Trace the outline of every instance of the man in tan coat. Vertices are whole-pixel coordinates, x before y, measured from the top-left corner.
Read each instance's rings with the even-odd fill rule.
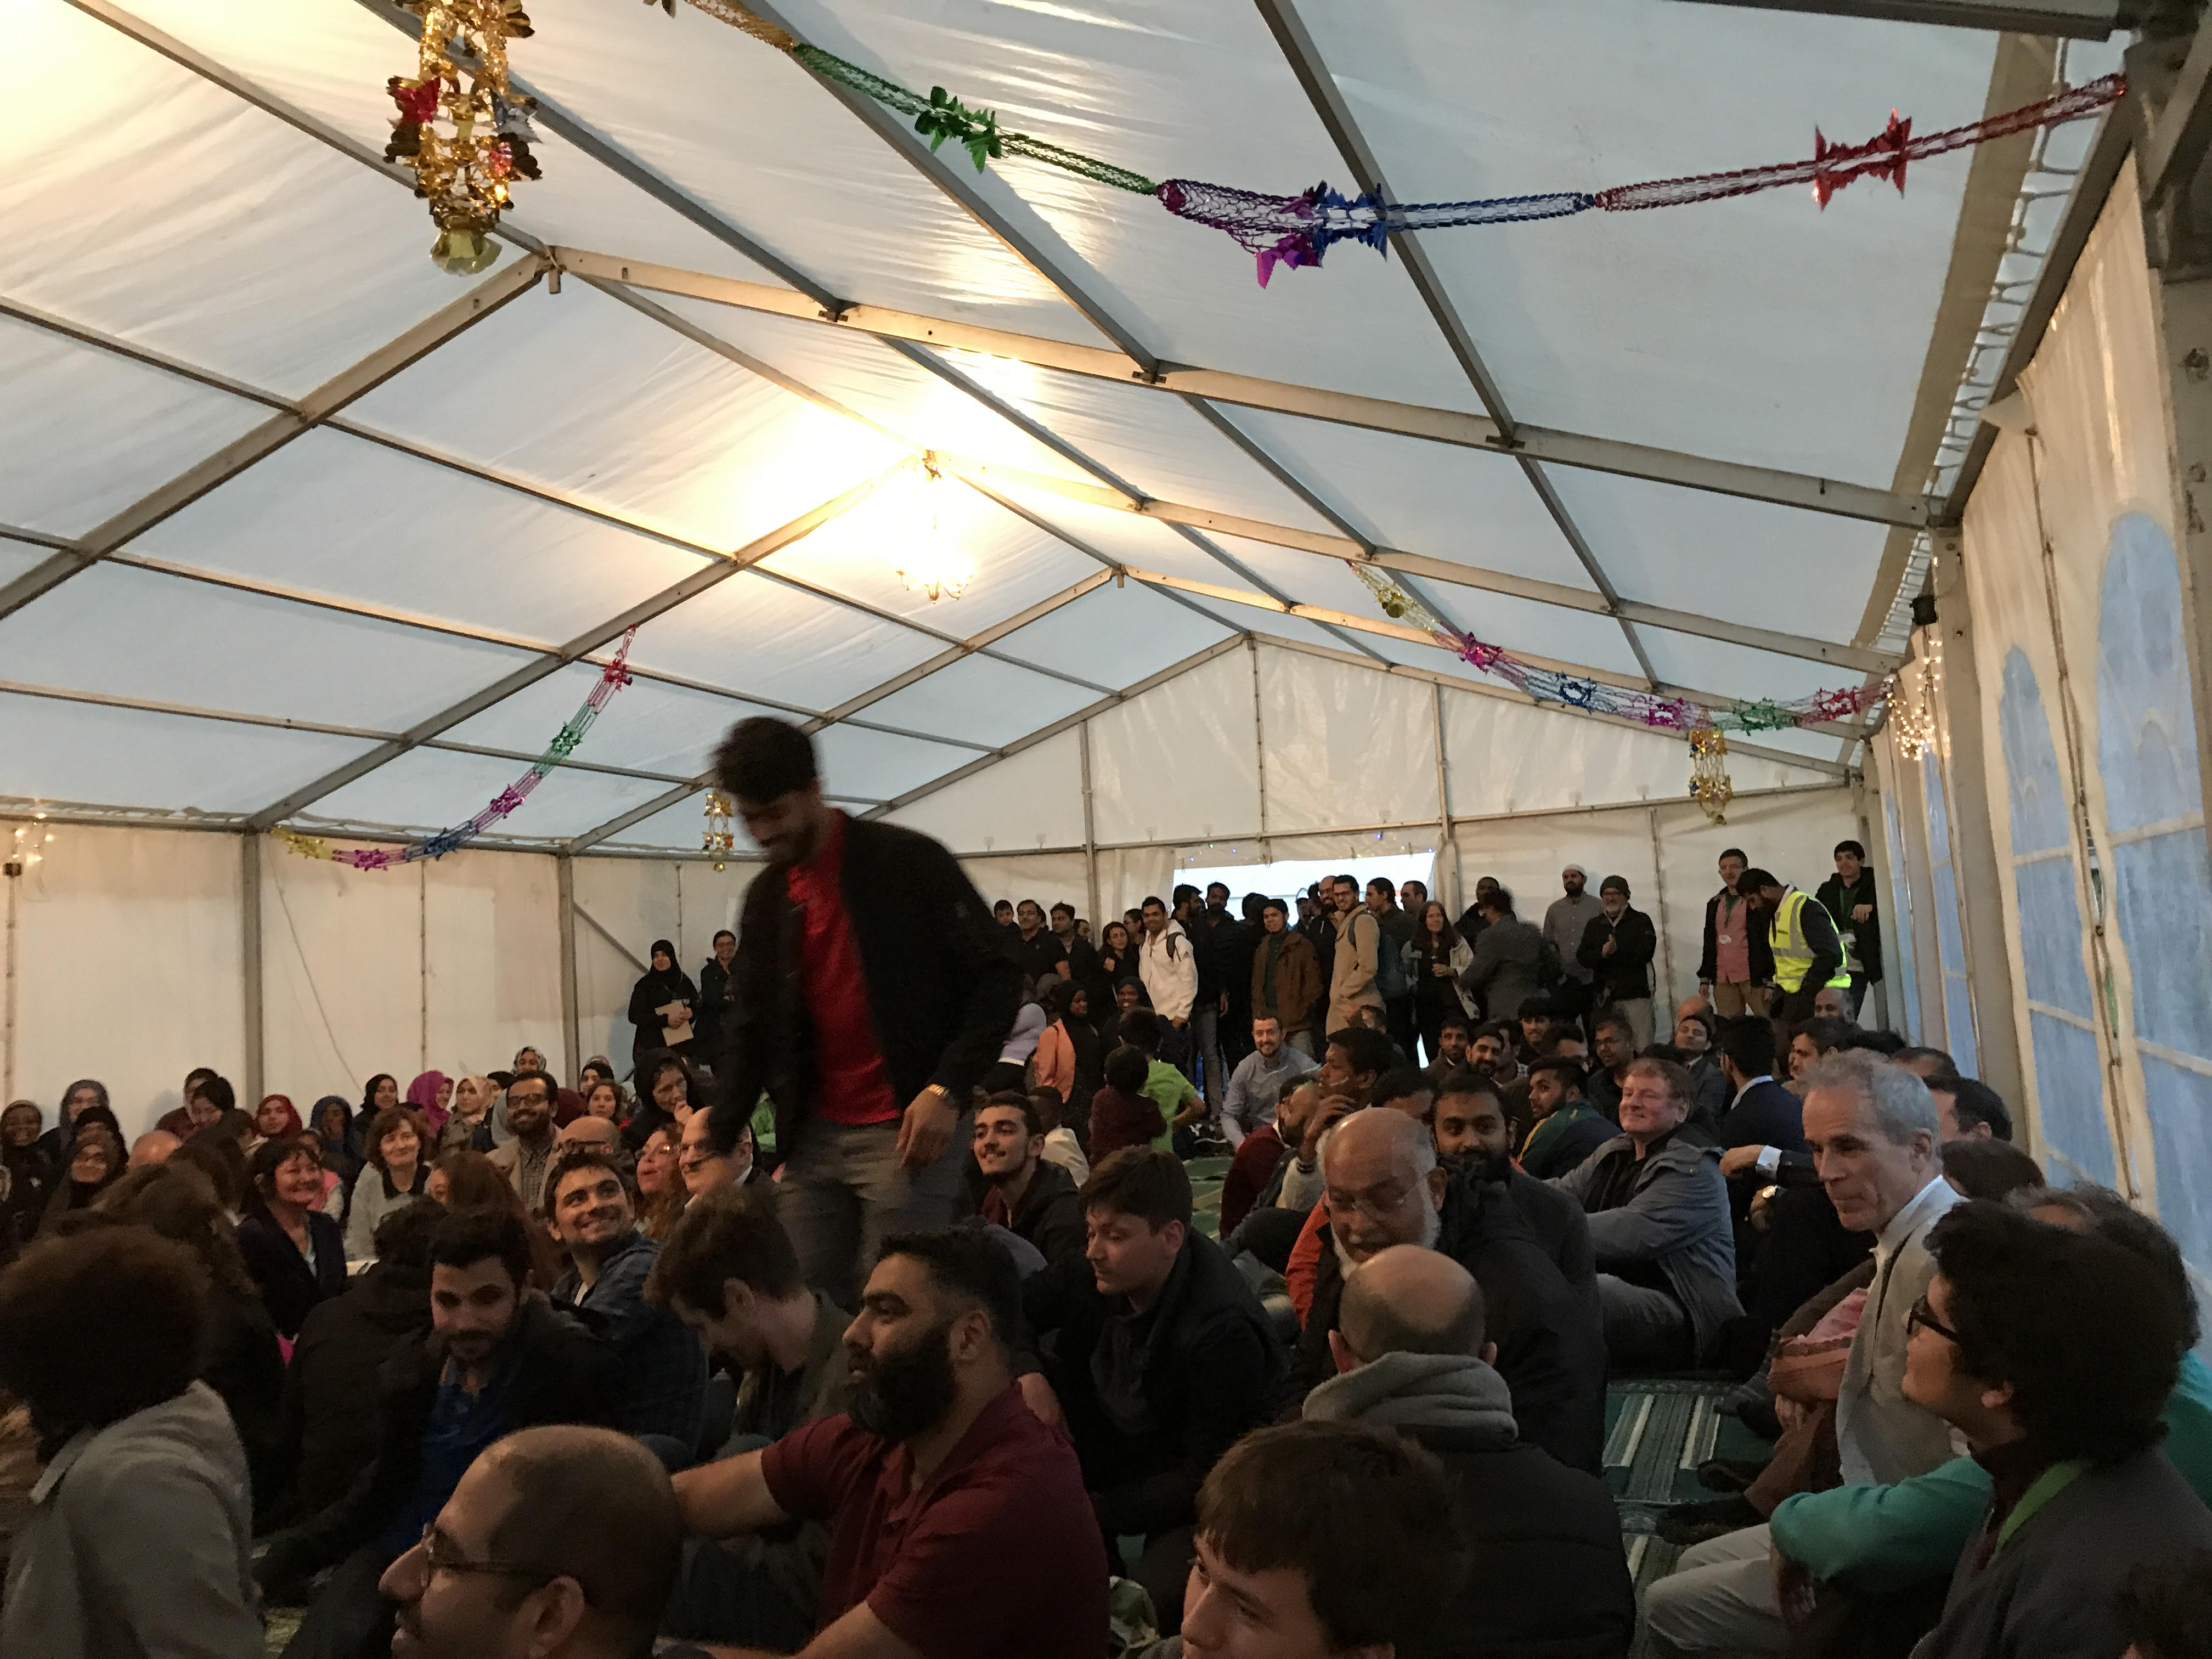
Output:
[[[1334,877],[1332,895],[1335,908],[1337,940],[1334,954],[1327,1032],[1333,1032],[1351,1025],[1353,1008],[1365,1006],[1382,1010],[1385,1001],[1375,981],[1383,939],[1375,914],[1362,905],[1358,882],[1350,875]]]

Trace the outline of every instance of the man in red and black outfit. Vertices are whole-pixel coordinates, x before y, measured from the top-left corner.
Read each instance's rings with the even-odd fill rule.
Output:
[[[729,1149],[763,1092],[772,1099],[783,1164],[778,1206],[810,1284],[847,1304],[888,1234],[947,1224],[958,1199],[966,1107],[975,1085],[997,1056],[1018,1008],[1020,973],[985,904],[947,849],[913,830],[848,817],[824,802],[811,739],[790,723],[762,716],[738,722],[716,752],[716,776],[770,863],[745,895],[733,975],[735,1007],[725,1022],[713,1123],[714,1144]]]

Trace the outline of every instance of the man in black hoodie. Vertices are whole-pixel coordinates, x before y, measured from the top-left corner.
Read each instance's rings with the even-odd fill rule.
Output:
[[[1598,1472],[1601,1467],[1606,1354],[1599,1315],[1589,1297],[1571,1285],[1519,1211],[1504,1185],[1448,1176],[1423,1125],[1402,1113],[1370,1109],[1342,1121],[1323,1157],[1328,1215],[1312,1301],[1291,1364],[1291,1384],[1299,1396],[1334,1372],[1329,1336],[1338,1328],[1346,1271],[1393,1245],[1413,1243],[1435,1249],[1461,1262],[1482,1286],[1499,1350],[1496,1365],[1510,1387],[1522,1434],[1568,1467]]]
[[[848,817],[825,803],[811,738],[796,725],[758,716],[734,726],[715,755],[716,775],[769,865],[746,891],[734,964],[734,1010],[725,1021],[712,1122],[716,1146],[728,1152],[764,1091],[773,1100],[781,1170],[779,1214],[791,1232],[809,1283],[848,1301],[890,1233],[945,1226],[957,1203],[967,1144],[963,1117],[973,1089],[997,1058],[1019,1006],[1022,971],[972,884],[945,847],[909,830]]]
[[[1103,1159],[1080,1191],[1088,1237],[1085,1255],[1052,1265],[1024,1283],[1024,1316],[1036,1335],[1055,1335],[1046,1373],[1061,1402],[1102,1532],[1109,1544],[1121,1534],[1144,1534],[1148,1547],[1131,1574],[1151,1595],[1164,1635],[1178,1629],[1193,1542],[1198,1489],[1217,1460],[1243,1435],[1268,1420],[1279,1393],[1283,1360],[1261,1305],[1218,1245],[1193,1229],[1189,1179],[1172,1153],[1130,1146]]]
[[[1329,1335],[1334,1371],[1305,1396],[1301,1413],[1309,1421],[1339,1421],[1396,1429],[1438,1456],[1452,1487],[1458,1524],[1473,1549],[1470,1571],[1449,1609],[1419,1634],[1395,1645],[1399,1659],[1438,1659],[1472,1654],[1488,1659],[1621,1659],[1636,1636],[1636,1604],[1613,1498],[1598,1475],[1563,1466],[1520,1437],[1509,1389],[1493,1365],[1483,1290],[1463,1267],[1437,1252],[1399,1245],[1382,1251],[1353,1270],[1344,1287],[1339,1328]]]
[[[1047,1133],[1027,1096],[1010,1093],[991,1096],[975,1112],[973,1138],[974,1164],[964,1174],[963,1216],[975,1216],[1007,1229],[1036,1248],[1048,1266],[1084,1255],[1086,1231],[1075,1182],[1066,1169],[1042,1158]]]

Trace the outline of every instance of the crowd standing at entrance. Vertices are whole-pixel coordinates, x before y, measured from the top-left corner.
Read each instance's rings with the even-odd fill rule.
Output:
[[[1883,969],[1877,896],[1856,842],[1810,893],[1731,848],[1705,914],[1698,995],[1668,1008],[1652,979],[1656,933],[1624,879],[1569,865],[1540,920],[1487,877],[1456,919],[1419,884],[1335,878],[1291,896],[1176,889],[1096,928],[1066,902],[987,904],[941,846],[827,805],[805,734],[764,718],[733,728],[716,771],[769,863],[695,978],[659,940],[630,1001],[630,1065],[592,1060],[568,1087],[529,1049],[502,1071],[374,1079],[307,1114],[194,1071],[179,1109],[128,1148],[98,1082],[71,1084],[52,1129],[30,1102],[1,1115],[0,1525],[9,1529],[0,1659],[260,1656],[270,1607],[299,1608],[293,1659],[800,1653],[811,1659],[1615,1659],[1644,1634],[1659,1653],[2182,1659],[2212,1649],[2212,1389],[2180,1255],[2160,1227],[2099,1188],[2046,1186],[1995,1091],[1858,1018]],[[1770,1459],[1698,1469],[1717,1497],[1659,1516],[1676,1569],[1634,1584],[1607,1463],[1607,1380],[1636,1374],[1723,1378],[1722,1407],[1774,1443]],[[1192,1171],[1221,1171],[1218,1218],[1199,1201]]]

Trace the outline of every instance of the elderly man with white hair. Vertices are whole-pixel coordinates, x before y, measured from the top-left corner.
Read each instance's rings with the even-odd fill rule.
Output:
[[[1875,1235],[1875,1274],[1849,1353],[1837,1405],[1836,1433],[1845,1485],[1892,1484],[1927,1472],[1955,1455],[1949,1425],[1904,1395],[1903,1382],[1911,1314],[1936,1273],[1926,1236],[1942,1215],[1963,1200],[1942,1178],[1936,1106],[1919,1077],[1872,1053],[1846,1050],[1820,1059],[1807,1073],[1802,1122],[1818,1176],[1845,1229]],[[1773,1594],[1769,1529],[1762,1524],[1686,1550],[1674,1575],[1650,1588],[1646,1596],[1646,1620],[1658,1653],[1782,1653],[1789,1644]]]

